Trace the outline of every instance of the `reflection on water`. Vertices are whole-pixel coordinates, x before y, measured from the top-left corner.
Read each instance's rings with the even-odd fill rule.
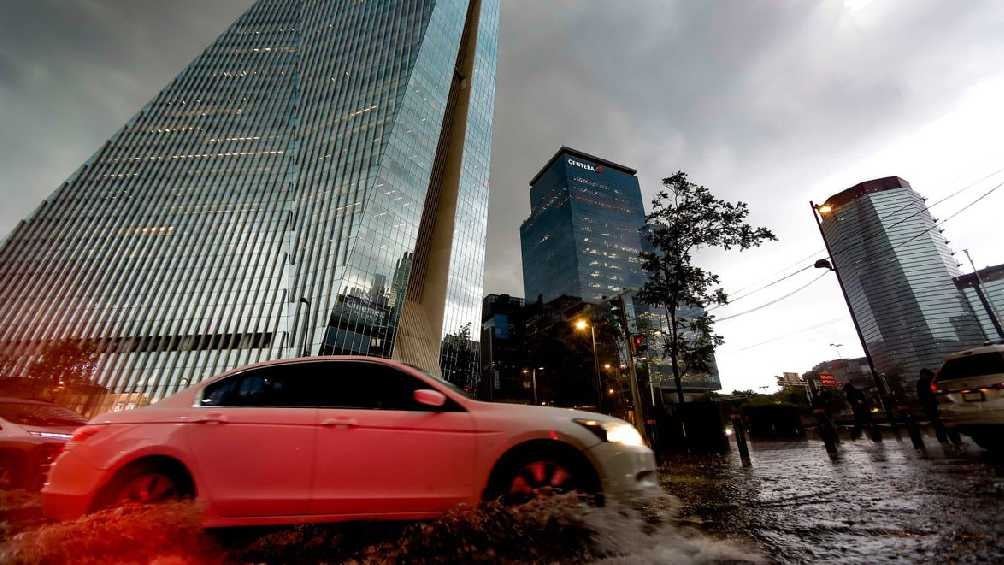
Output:
[[[941,446],[933,437],[926,437],[926,451],[914,451],[908,439],[897,442],[892,436],[883,443],[843,440],[836,460],[829,459],[821,442],[755,443],[752,448],[753,466],[744,470],[735,454],[674,456],[669,463],[670,473],[663,473],[663,485],[683,501],[683,515],[699,523],[703,531],[734,540],[753,540],[770,559],[780,562],[831,561],[851,562],[955,560],[964,561],[974,559],[1001,562],[1004,552],[999,543],[1002,538],[1004,464],[970,443],[958,448]]]

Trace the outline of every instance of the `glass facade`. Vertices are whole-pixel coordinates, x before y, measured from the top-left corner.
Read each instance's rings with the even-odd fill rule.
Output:
[[[974,312],[953,279],[959,275],[958,264],[920,195],[902,178],[887,177],[861,183],[829,198],[820,209],[822,231],[877,371],[890,375],[900,375],[907,384],[916,379],[922,367],[937,371],[947,354],[982,344],[983,337]]]
[[[530,183],[531,215],[520,227],[525,294],[529,303],[541,296],[548,302],[562,295],[575,296],[592,303],[639,287],[644,283],[639,256],[642,244],[640,230],[646,221],[640,188],[635,170],[563,146]]]
[[[992,341],[1004,341],[1004,285],[1004,265],[998,265],[981,269],[978,274],[970,273],[956,278],[956,284],[964,293],[976,315],[987,340]]]
[[[499,0],[406,0],[387,2],[258,0],[9,235],[0,249],[0,345],[26,363],[49,341],[81,339],[101,351],[96,379],[113,393],[138,395],[142,402],[154,401],[201,379],[249,362],[310,354],[348,353],[399,358],[441,375],[441,339],[468,324],[476,329],[480,320],[499,9]]]

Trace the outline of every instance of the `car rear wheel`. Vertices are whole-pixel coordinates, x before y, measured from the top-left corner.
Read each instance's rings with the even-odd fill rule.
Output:
[[[154,504],[191,498],[193,493],[190,486],[190,482],[173,469],[153,464],[141,463],[126,469],[112,482],[102,498],[102,508],[134,504]]]

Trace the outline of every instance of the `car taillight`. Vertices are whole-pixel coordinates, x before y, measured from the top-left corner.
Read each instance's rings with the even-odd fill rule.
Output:
[[[930,382],[930,390],[932,394],[938,394],[942,392],[938,387],[937,380],[940,373],[935,373]]]
[[[64,446],[64,450],[83,443],[103,429],[104,425],[86,425],[77,429],[66,443]]]

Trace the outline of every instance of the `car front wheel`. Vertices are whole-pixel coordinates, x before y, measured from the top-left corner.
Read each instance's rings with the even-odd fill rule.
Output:
[[[487,500],[499,499],[508,504],[521,504],[543,495],[576,492],[587,494],[593,494],[599,491],[598,481],[588,462],[559,451],[555,452],[533,449],[520,454],[504,462],[494,477],[486,495]]]

